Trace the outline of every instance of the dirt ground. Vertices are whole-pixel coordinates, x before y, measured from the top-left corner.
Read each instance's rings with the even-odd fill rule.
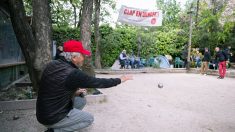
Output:
[[[87,105],[84,110],[93,114],[95,118],[94,124],[90,127],[82,131],[85,132],[235,132],[235,78],[226,78],[222,80],[218,80],[215,76],[205,76],[197,74],[169,74],[165,73],[163,74],[135,74],[133,80],[109,89],[101,89],[102,92],[108,95],[108,100],[104,103]],[[5,132],[20,132],[27,131],[34,132],[46,130],[39,124],[38,124],[35,118],[35,110],[22,110],[20,111],[4,112],[0,114],[0,131]],[[17,113],[21,118],[17,120],[12,120],[12,116]],[[118,77],[121,75],[99,75],[99,77]],[[163,83],[163,88],[158,88],[158,83]]]
[[[138,75],[134,75],[134,80],[111,89],[101,90],[107,94],[109,98],[107,103],[88,106],[86,110],[94,114],[96,120],[91,130],[93,132],[156,132],[158,131],[163,132],[235,132],[235,86],[235,78],[227,78],[223,80],[219,80],[214,76],[204,76],[197,74],[140,74]],[[157,88],[158,83],[162,83],[164,87],[161,89]]]

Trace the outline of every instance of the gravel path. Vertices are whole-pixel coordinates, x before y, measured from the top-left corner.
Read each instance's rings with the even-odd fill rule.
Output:
[[[103,89],[102,91],[107,94],[109,98],[107,103],[92,105],[88,106],[86,110],[94,114],[95,118],[95,122],[90,131],[93,132],[158,132],[235,132],[235,78],[227,78],[223,80],[219,80],[214,76],[204,76],[197,74],[139,74],[134,76],[134,80],[110,89]],[[164,86],[161,90],[157,86],[160,81]]]
[[[164,74],[135,74],[133,80],[109,89],[102,89],[101,91],[108,95],[108,101],[104,103],[87,105],[84,110],[90,112],[96,117],[93,125],[82,132],[235,132],[235,78],[226,78],[222,80],[218,80],[215,76],[204,76],[197,74]],[[17,120],[13,121],[12,116],[14,112],[5,112],[0,115],[0,123],[1,121],[0,130],[2,132],[12,132],[16,131],[19,132],[28,131],[32,132],[43,131],[44,127],[40,126],[35,119],[35,110],[26,110],[24,111],[15,111],[15,113],[20,113],[21,118]],[[99,75],[99,77],[118,77],[121,75]],[[165,86],[161,89],[157,87],[159,82]]]

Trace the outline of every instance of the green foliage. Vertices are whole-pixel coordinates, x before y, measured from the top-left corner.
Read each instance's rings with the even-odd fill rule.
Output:
[[[184,45],[187,41],[187,37],[182,36],[178,35],[181,33],[181,30],[177,29],[166,32],[160,32],[162,31],[157,32],[157,38],[156,36],[155,47],[158,55],[159,54],[164,55],[168,54],[173,56],[177,56],[178,53],[182,51],[181,50]]]
[[[23,0],[26,14],[28,16],[32,16],[33,12],[32,14],[32,0]]]
[[[205,48],[203,47],[207,47],[212,51],[214,51],[214,49],[217,45],[218,46],[222,48],[226,48],[227,46],[231,46],[233,47],[235,41],[234,37],[235,33],[234,28],[235,23],[233,22],[229,22],[221,23],[220,21],[222,12],[224,11],[225,5],[224,5],[219,2],[217,3],[215,3],[214,9],[211,9],[207,7],[205,3],[202,3],[199,15],[199,21],[196,29],[194,31],[193,29],[193,34],[192,43],[193,47],[198,47],[201,49]]]
[[[182,48],[187,41],[187,37],[183,36],[185,35],[180,35],[183,31],[179,30],[181,29],[176,29],[168,32],[160,31],[153,31],[149,32],[145,30],[142,28],[140,29],[129,26],[122,26],[115,29],[109,34],[102,39],[101,44],[101,51],[102,65],[106,67],[107,67],[111,66],[118,57],[120,53],[123,49],[127,50],[127,54],[133,52],[137,57],[138,49],[138,38],[140,37],[141,41],[140,43],[141,47],[140,52],[140,57],[148,59],[148,58],[159,55],[164,55],[169,54],[173,56],[178,56],[181,51]]]
[[[223,31],[220,39],[222,39],[222,41],[225,45],[226,46],[235,46],[235,36],[234,38],[235,34],[235,22],[226,22],[223,27]]]
[[[53,25],[57,26],[58,27],[70,27],[74,26],[75,16],[74,17],[76,11],[76,15],[77,19],[76,22],[77,22],[81,19],[79,15],[80,12],[82,7],[82,0],[51,0],[51,7],[52,21]],[[110,19],[109,17],[111,16],[110,11],[116,8],[116,4],[114,0],[101,0],[101,6],[100,19],[102,22],[106,22],[106,19]],[[29,0],[24,0],[27,1],[31,1]],[[74,8],[75,6],[75,10],[74,12]]]
[[[113,12],[111,11],[114,10],[116,8],[116,4],[115,0],[101,0],[101,4],[100,17],[100,21],[105,23],[114,22],[111,18]]]
[[[108,25],[101,25],[100,28],[101,41],[100,45],[101,61],[103,67],[110,67],[118,57],[122,50],[126,49],[129,55],[132,51],[137,57],[138,49],[138,44],[140,44],[140,57],[148,59],[149,58],[158,55],[165,55],[169,54],[174,58],[177,56],[181,56],[181,53],[184,47],[188,42],[189,30],[189,18],[188,9],[181,11],[179,6],[176,0],[159,0],[158,3],[159,8],[164,10],[164,15],[163,26],[159,27],[146,28],[142,28],[124,25],[117,25],[114,29]],[[212,52],[216,46],[225,47],[230,45],[233,49],[235,42],[235,22],[226,22],[222,24],[220,23],[221,13],[224,9],[223,4],[219,3],[218,2],[218,6],[215,4],[216,11],[208,7],[205,3],[201,2],[199,10],[197,27],[193,27],[192,42],[192,47],[197,47],[201,49],[208,47]],[[60,45],[65,41],[69,39],[80,39],[79,29],[70,28],[65,24],[69,25],[70,21],[69,17],[72,15],[71,12],[62,10],[63,14],[55,14],[59,17],[67,16],[63,20],[57,21],[57,26],[54,26],[53,38],[56,40],[58,45]],[[92,45],[91,45],[93,56],[95,52],[94,36],[93,34],[91,39]],[[113,7],[114,9],[115,5],[113,0],[103,1],[102,2],[107,4]],[[106,15],[109,15],[104,9],[101,19],[103,20]],[[193,63],[190,65],[194,65]],[[94,55],[93,58],[94,61]]]
[[[175,29],[167,32],[163,31],[152,31],[146,30],[142,28],[138,28],[130,26],[121,26],[114,29],[108,25],[100,25],[101,42],[100,46],[101,56],[101,63],[103,67],[110,67],[118,57],[123,49],[127,50],[128,55],[132,52],[137,56],[138,50],[138,38],[140,37],[141,41],[140,43],[141,47],[140,52],[140,57],[148,59],[148,58],[159,55],[164,55],[169,54],[173,56],[178,56],[182,48],[187,41],[187,37],[182,29]],[[53,27],[53,40],[57,40],[57,45],[61,45],[69,39],[74,39],[79,40],[80,36],[79,33],[79,29],[77,29],[66,27]],[[95,45],[93,44],[94,40],[94,35],[92,35],[92,43],[91,47],[92,49],[92,53],[95,53]],[[94,55],[93,58],[94,60]]]
[[[175,1],[177,0],[158,0],[157,2],[158,8],[162,10],[163,12],[163,22],[164,26],[168,26],[177,27],[179,26],[179,21],[180,5]]]
[[[112,66],[112,65],[117,58],[118,60],[118,57],[120,53],[123,49],[126,49],[128,54],[129,53],[133,50],[135,51],[137,50],[136,35],[136,30],[130,27],[122,27],[116,29],[111,32],[101,40],[101,48],[100,46],[101,54],[101,63],[103,67],[107,67]],[[104,32],[108,32],[104,30],[101,30],[101,34],[106,33]],[[110,28],[105,28],[108,29]]]
[[[198,24],[198,30],[194,30],[193,34],[193,43],[194,47],[198,47],[202,49],[205,47],[208,47],[212,49],[220,44],[220,40],[219,37],[223,35],[219,32],[221,32],[221,28],[218,19],[218,15],[213,15],[209,9],[202,11],[201,16],[202,17],[200,22]]]
[[[68,27],[71,23],[72,25],[72,19],[70,18],[73,18],[72,12],[73,13],[71,6],[72,6],[69,2],[68,0],[51,0],[51,10],[52,24],[57,26],[60,27]]]
[[[100,37],[103,38],[110,34],[110,32],[111,34],[113,30],[114,29],[107,24],[103,24],[105,25],[101,25],[99,29],[100,31]]]
[[[160,68],[160,64],[158,63],[154,63],[152,67],[155,68]]]
[[[53,41],[54,39],[57,43],[57,46],[62,45],[64,44],[62,43],[68,40],[71,39],[79,40],[80,38],[80,29],[76,28],[63,27],[57,28],[59,27],[54,27],[53,30]]]

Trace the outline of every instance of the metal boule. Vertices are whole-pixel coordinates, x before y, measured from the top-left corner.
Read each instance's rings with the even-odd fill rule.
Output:
[[[163,84],[162,83],[158,83],[158,88],[163,88]]]

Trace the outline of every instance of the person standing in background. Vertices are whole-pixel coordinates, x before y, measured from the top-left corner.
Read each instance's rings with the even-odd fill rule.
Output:
[[[126,50],[123,50],[121,54],[119,56],[120,65],[121,65],[120,69],[124,69],[126,64],[127,59]]]
[[[220,63],[218,63],[219,65],[219,75],[218,79],[223,79],[225,77],[226,73],[226,62],[228,58],[226,53],[223,51],[219,49],[221,48],[217,47],[215,49],[216,53],[215,60]]]
[[[211,58],[210,52],[209,52],[208,48],[205,48],[204,56],[202,60],[201,71],[202,76],[203,74],[206,75],[207,75],[208,66]]]
[[[228,46],[224,51],[227,55],[228,58],[227,63],[229,69],[230,66],[231,58],[233,55],[231,51],[231,46]]]
[[[195,59],[195,63],[196,63],[195,67],[198,68],[201,66],[201,58],[202,54],[198,51],[200,50],[196,50]]]

